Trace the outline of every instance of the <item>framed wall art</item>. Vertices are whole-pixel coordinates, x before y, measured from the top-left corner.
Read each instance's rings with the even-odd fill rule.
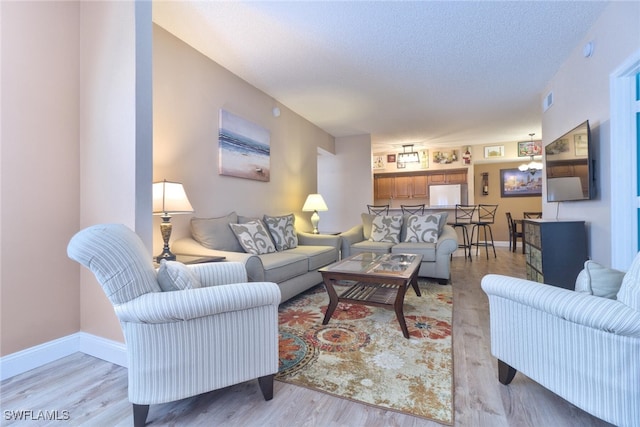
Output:
[[[542,140],[536,141],[528,141],[518,142],[518,157],[527,157],[533,155],[535,156],[542,155]]]
[[[387,163],[392,163],[396,162],[396,155],[394,154],[387,154]]]
[[[488,146],[484,147],[484,158],[504,157],[504,146],[502,145],[498,145],[494,146]]]
[[[270,180],[270,132],[266,129],[229,112],[221,109],[220,114],[219,141],[219,174],[267,182]]]
[[[518,169],[500,169],[500,179],[501,197],[526,197],[541,196],[542,192],[542,173],[541,169],[532,174],[528,171],[521,171]]]

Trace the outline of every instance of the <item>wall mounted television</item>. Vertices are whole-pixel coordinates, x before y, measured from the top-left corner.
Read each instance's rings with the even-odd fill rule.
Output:
[[[595,197],[593,143],[588,120],[556,139],[545,147],[545,157],[544,174],[547,185],[547,202],[590,200]]]

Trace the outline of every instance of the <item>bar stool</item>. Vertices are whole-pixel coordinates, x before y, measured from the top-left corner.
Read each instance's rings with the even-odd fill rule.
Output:
[[[389,206],[388,204],[386,205],[367,205],[369,213],[369,214],[378,215],[388,215],[389,210]]]
[[[478,250],[480,246],[485,247],[486,257],[489,258],[488,253],[488,247],[491,246],[495,257],[497,258],[492,232],[491,225],[494,224],[496,211],[497,211],[498,205],[480,204],[478,206],[478,219],[473,224],[471,239],[471,245],[476,247],[476,257],[478,254]],[[480,234],[480,229],[482,229],[484,238],[483,242],[480,242],[479,236]],[[487,237],[487,230],[490,237],[490,243]],[[474,234],[477,241],[473,242]]]
[[[424,215],[425,204],[419,204],[415,205],[401,205],[401,207],[403,214]]]
[[[457,204],[455,207],[455,222],[447,223],[454,228],[461,228],[462,232],[463,242],[458,244],[458,248],[464,248],[465,258],[469,257],[470,261],[472,259],[471,254],[471,241],[469,237],[467,226],[472,224],[473,217],[476,209],[476,205],[463,205]]]

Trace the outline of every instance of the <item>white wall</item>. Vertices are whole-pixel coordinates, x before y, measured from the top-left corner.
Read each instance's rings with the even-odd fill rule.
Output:
[[[555,104],[542,115],[543,144],[547,144],[587,119],[590,121],[592,136],[596,144],[595,152],[597,196],[595,200],[578,202],[546,203],[546,188],[543,189],[543,207],[544,217],[554,218],[558,209],[558,219],[584,219],[588,222],[589,254],[591,258],[606,265],[611,265],[611,240],[626,236],[611,236],[610,200],[611,186],[615,184],[615,180],[630,178],[617,176],[609,166],[613,155],[621,162],[634,161],[616,146],[618,142],[610,140],[610,128],[609,75],[630,55],[640,47],[640,2],[612,2],[546,87],[541,97],[553,90]],[[594,43],[593,57],[585,58],[582,53],[583,45],[590,41]]]
[[[370,135],[359,135],[350,137],[336,138],[335,147],[336,156],[324,153],[318,157],[318,192],[322,194],[328,206],[329,211],[319,213],[320,219],[319,227],[320,231],[335,232],[341,232],[361,223],[360,214],[367,211],[366,205],[373,202],[373,179],[371,165],[371,142]]]

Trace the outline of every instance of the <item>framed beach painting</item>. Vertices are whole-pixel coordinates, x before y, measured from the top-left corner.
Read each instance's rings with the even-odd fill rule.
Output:
[[[229,112],[221,109],[220,113],[219,142],[219,174],[267,182],[270,180],[270,131]]]
[[[501,197],[522,197],[541,196],[542,190],[542,171],[539,170],[532,174],[528,171],[521,171],[518,169],[501,169],[500,172]]]

